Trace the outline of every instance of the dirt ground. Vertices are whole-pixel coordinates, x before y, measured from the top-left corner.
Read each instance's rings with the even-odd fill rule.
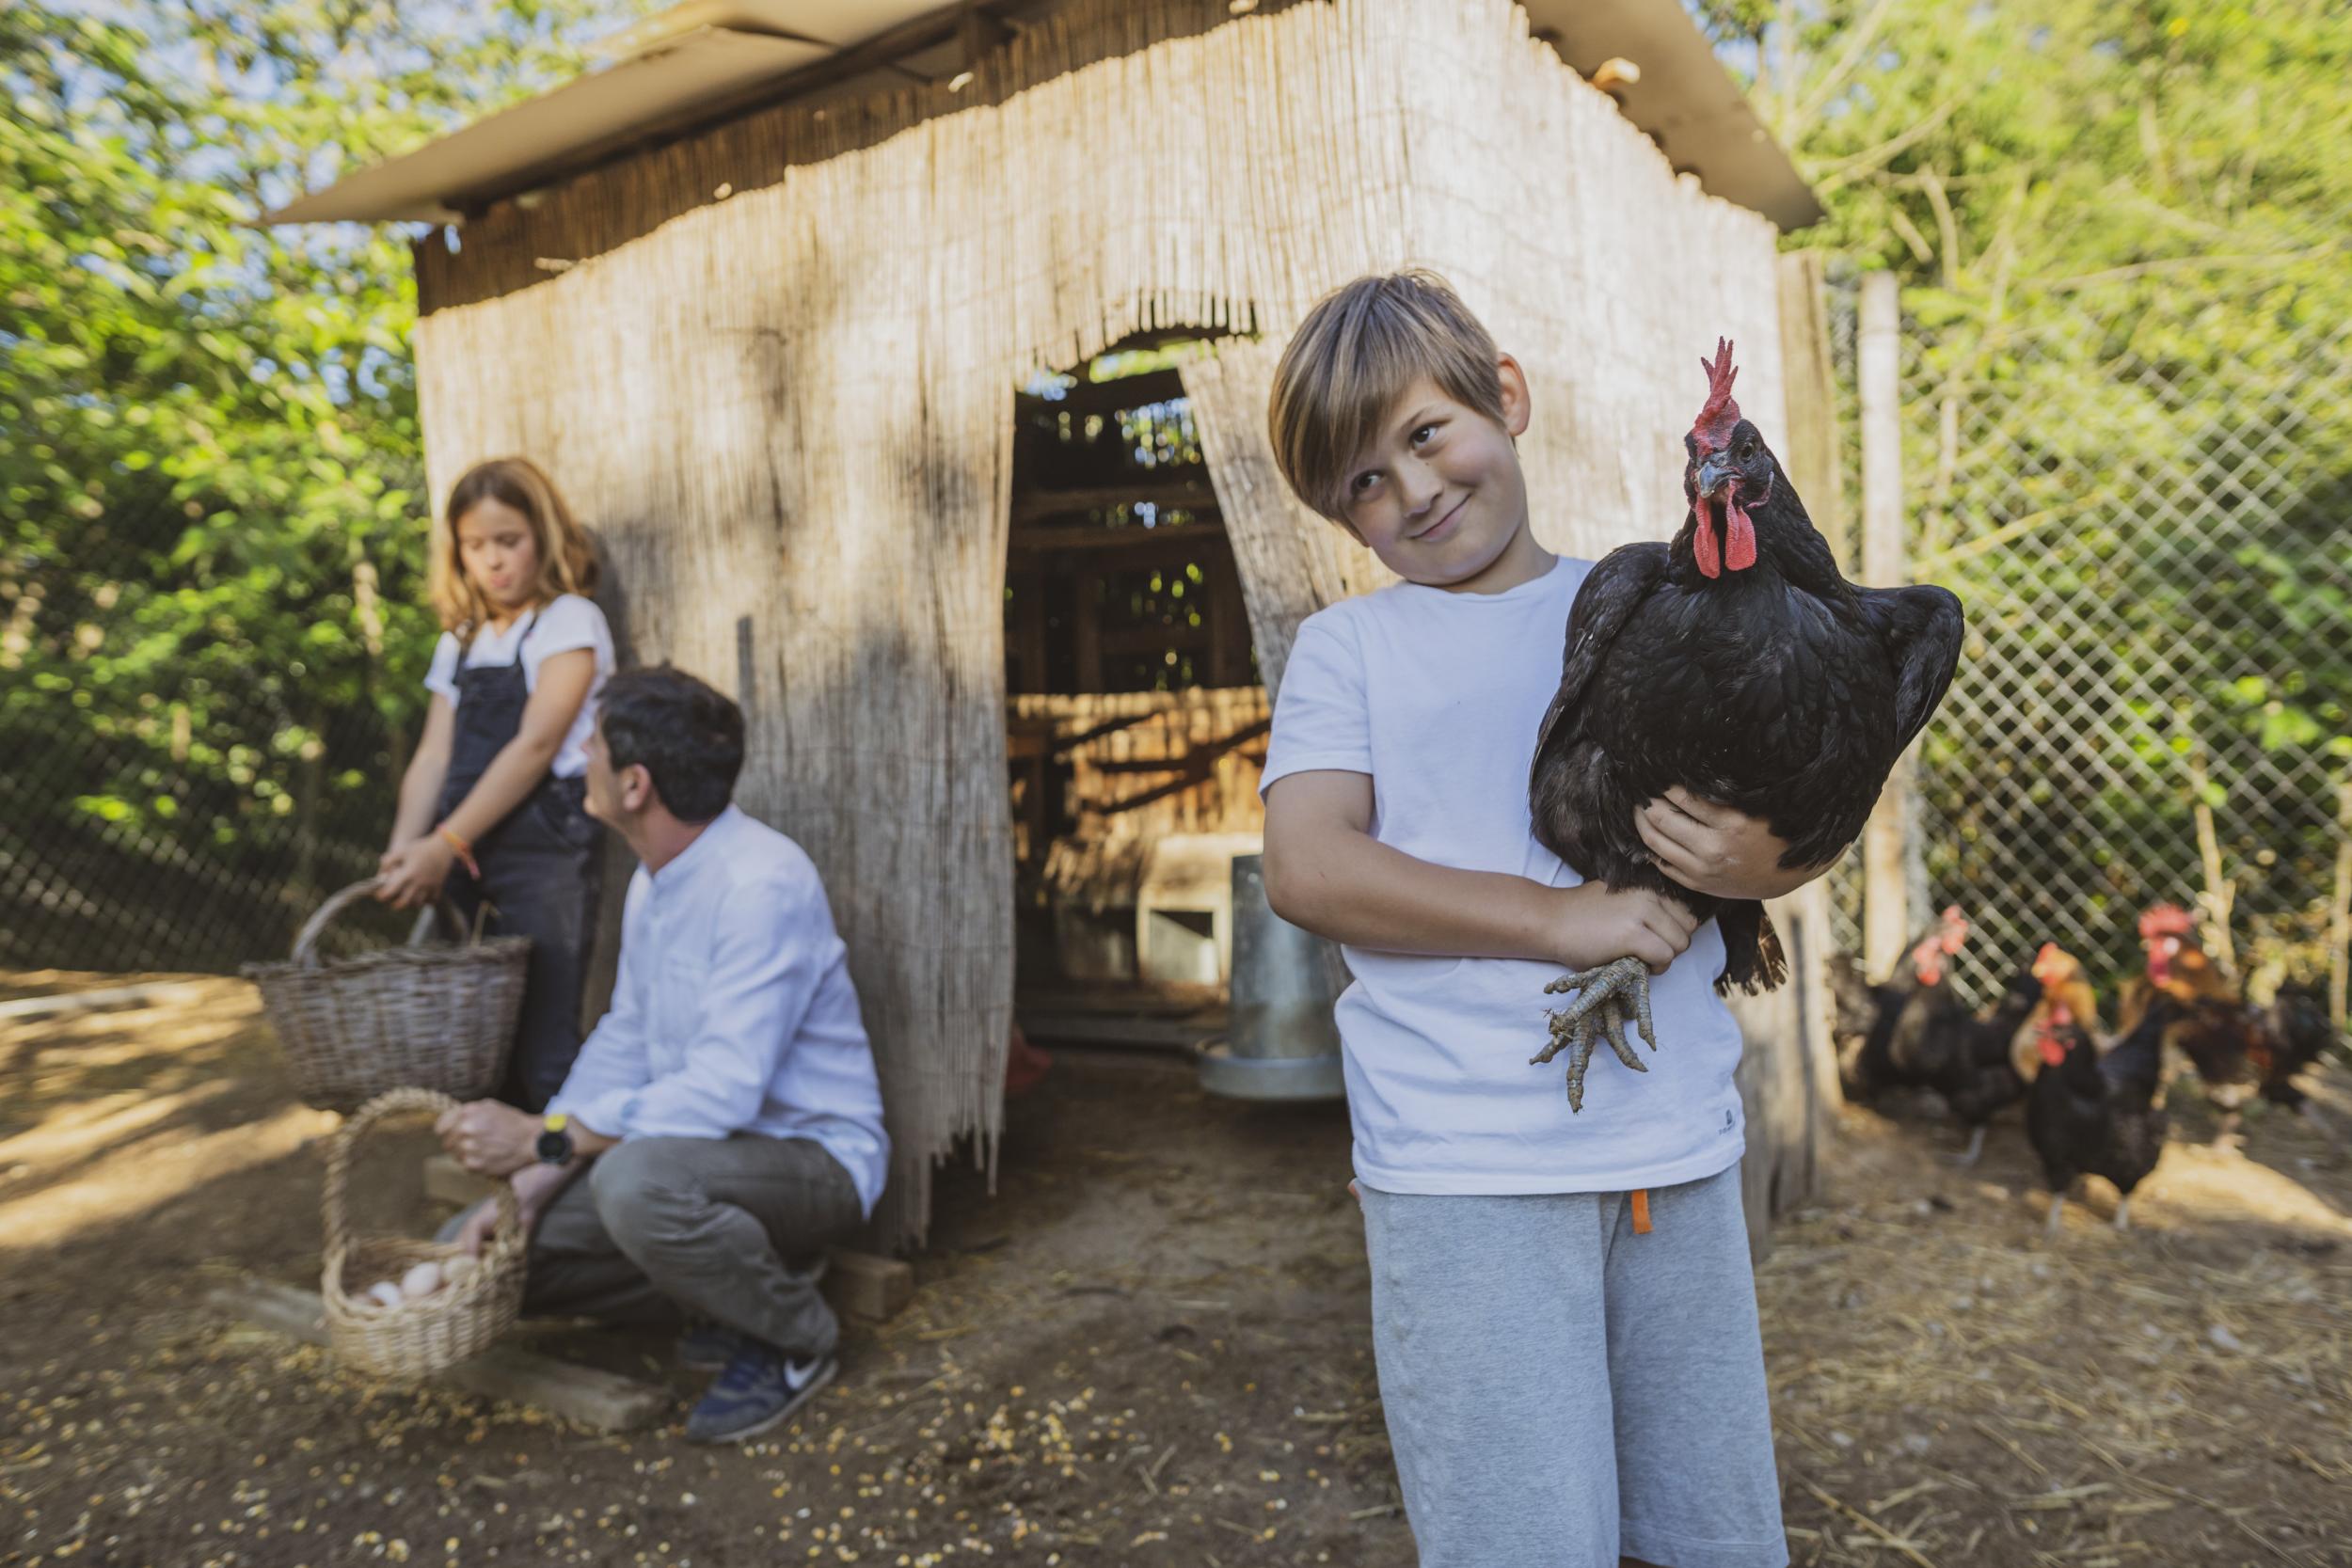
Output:
[[[968,1167],[946,1170],[914,1307],[887,1325],[852,1328],[841,1382],[771,1441],[716,1452],[684,1444],[676,1425],[617,1438],[466,1396],[381,1387],[337,1370],[326,1354],[212,1314],[204,1292],[246,1272],[315,1285],[321,1137],[336,1121],[291,1100],[246,987],[197,980],[141,1007],[0,1026],[0,1564],[701,1563],[1344,1564],[1404,1568],[1414,1557],[1398,1508],[1371,1363],[1361,1230],[1344,1190],[1348,1132],[1341,1107],[1251,1107],[1204,1100],[1181,1064],[1150,1055],[1062,1053],[1042,1085],[1013,1104],[994,1196]],[[2042,1243],[2039,1184],[2015,1120],[1997,1125],[1979,1170],[1950,1165],[1956,1135],[1903,1111],[1848,1111],[1820,1202],[1783,1224],[1759,1275],[1791,1553],[1798,1563],[2135,1568],[2146,1564],[2352,1564],[2352,1165],[2303,1122],[2251,1119],[2237,1148],[2177,1141],[2117,1236],[2104,1187],[2074,1205],[2058,1245]],[[367,1222],[424,1229],[417,1133],[373,1140],[355,1189]],[[659,1338],[556,1327],[530,1330],[537,1347],[660,1379],[691,1397]],[[31,974],[0,979],[0,997],[120,979]],[[2350,1126],[2352,1095],[2331,1075],[2323,1099]],[[2176,1117],[2177,1140],[2211,1134],[2194,1107]]]

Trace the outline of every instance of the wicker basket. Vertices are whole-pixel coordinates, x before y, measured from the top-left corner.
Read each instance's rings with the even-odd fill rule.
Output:
[[[373,1097],[396,1088],[422,1086],[469,1101],[493,1094],[503,1076],[521,1006],[531,939],[516,936],[475,939],[463,945],[425,945],[431,916],[421,918],[406,947],[389,948],[348,958],[321,960],[315,950],[318,940],[331,917],[374,890],[379,879],[370,879],[336,893],[314,912],[297,935],[291,961],[249,964],[242,972],[258,985],[299,1097],[312,1107],[348,1114]]]
[[[379,1118],[404,1112],[442,1112],[459,1101],[430,1090],[401,1089],[373,1099],[338,1131],[330,1149],[323,1206],[326,1252],[321,1291],[331,1345],[339,1357],[357,1369],[389,1379],[409,1380],[432,1375],[485,1349],[519,1317],[526,1275],[527,1241],[509,1183],[498,1186],[499,1221],[472,1274],[415,1302],[385,1307],[367,1296],[369,1287],[381,1280],[396,1281],[420,1261],[446,1262],[461,1254],[459,1245],[398,1237],[353,1237],[344,1200],[352,1157],[359,1137]]]

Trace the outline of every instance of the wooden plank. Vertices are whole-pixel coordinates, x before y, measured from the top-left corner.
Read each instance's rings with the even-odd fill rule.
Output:
[[[1203,478],[1157,483],[1135,483],[1058,490],[1028,489],[1011,499],[1010,521],[1016,528],[1052,516],[1112,507],[1149,503],[1163,509],[1206,510],[1218,505],[1213,486]]]
[[[1034,524],[1011,529],[1008,547],[1015,553],[1116,552],[1146,553],[1179,550],[1197,554],[1204,541],[1223,541],[1227,537],[1221,522],[1197,522],[1181,524],[1163,524],[1147,530],[1139,526],[1105,527],[1099,524],[1069,525]],[[1214,514],[1214,506],[1201,509]]]
[[[668,1412],[674,1401],[669,1389],[596,1369],[501,1344],[427,1380],[432,1385],[535,1407],[599,1431],[627,1433],[654,1423]],[[322,1305],[317,1294],[274,1281],[248,1278],[215,1288],[205,1299],[214,1309],[305,1342],[324,1345],[329,1343]]]
[[[1209,983],[1179,981],[1141,981],[1089,984],[1076,983],[1024,985],[1016,995],[1016,1011],[1022,1014],[1163,1016],[1193,1015],[1222,1005],[1226,988]]]
[[[906,1262],[878,1255],[836,1247],[828,1250],[824,1292],[838,1312],[878,1323],[890,1321],[911,1302],[914,1288],[914,1273]]]
[[[41,994],[0,1002],[0,1022],[103,1009],[157,1004],[167,1001],[189,1000],[205,982],[199,979],[150,982],[98,990]]]
[[[914,1284],[912,1269],[902,1261],[837,1246],[827,1250],[828,1268],[823,1291],[838,1312],[884,1323],[904,1308],[912,1297]],[[446,1153],[427,1157],[423,1168],[423,1187],[428,1199],[467,1208],[491,1196],[497,1183],[470,1173]]]
[[[1155,655],[1168,649],[1186,650],[1205,650],[1209,645],[1206,628],[1187,626],[1147,625],[1104,632],[1099,637],[1098,645],[1102,653],[1115,656]]]
[[[1083,415],[1122,412],[1186,398],[1181,372],[1173,368],[1098,382],[1080,380],[1057,398],[1020,396],[1025,415],[1031,411]]]
[[[1016,1013],[1023,1032],[1034,1044],[1051,1041],[1135,1046],[1190,1052],[1223,1033],[1226,1025],[1222,1011],[1174,1018],[1109,1015],[1092,1012],[1063,1013],[1020,1010]]]

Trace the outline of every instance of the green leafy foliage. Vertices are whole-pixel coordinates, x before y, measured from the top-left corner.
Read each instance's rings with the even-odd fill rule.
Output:
[[[223,964],[274,949],[320,888],[373,871],[435,628],[422,604],[423,496],[408,333],[415,305],[405,235],[389,229],[269,230],[255,220],[342,167],[385,157],[577,67],[576,46],[628,8],[581,0],[475,7],[294,0],[215,0],[211,4],[134,4],[90,12],[31,2],[0,8],[0,72],[14,107],[0,122],[0,740],[12,761],[0,776],[0,950],[19,962]]]
[[[1996,934],[1995,951],[1971,955],[1980,983],[2050,936],[2121,969],[2137,960],[2131,921],[2145,902],[2211,891],[2197,843],[2196,805],[2209,806],[2243,936],[2316,970],[2336,843],[2335,785],[2352,751],[2352,26],[2328,0],[2243,6],[1989,0],[1961,8],[1922,0],[1724,1],[1695,8],[1829,207],[1829,220],[1790,241],[1899,275],[1906,303],[1905,461],[1915,573],[1961,593],[1976,628],[1959,681],[1923,747],[1923,838],[1934,902],[1958,899]]]

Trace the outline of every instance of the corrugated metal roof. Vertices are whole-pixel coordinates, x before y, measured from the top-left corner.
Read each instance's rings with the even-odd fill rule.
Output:
[[[268,215],[269,224],[329,221],[457,221],[464,207],[542,184],[539,176],[592,161],[600,150],[619,150],[640,138],[691,119],[732,94],[839,56],[941,8],[939,0],[688,0],[601,40],[593,51],[611,63],[562,87],[484,119],[393,160],[365,167]]]
[[[268,223],[339,221],[457,222],[464,211],[545,184],[619,153],[639,141],[707,117],[729,99],[905,35],[912,53],[902,64],[936,70],[942,39],[912,37],[923,18],[969,8],[934,0],[689,0],[607,39],[596,51],[612,63],[394,159],[358,171],[268,215]],[[1524,0],[1534,28],[1586,76],[1614,57],[1639,66],[1639,80],[1613,89],[1628,117],[1712,193],[1764,214],[1784,230],[1804,227],[1823,215],[1811,191],[1677,0]]]
[[[1765,215],[1785,231],[1811,225],[1825,215],[1818,199],[1695,24],[1675,0],[1522,0],[1533,27],[1550,39],[1565,62],[1589,78],[1609,59],[1628,59],[1639,69],[1638,80],[1612,89],[1627,117],[1658,142],[1675,166],[1695,172],[1704,189]]]

